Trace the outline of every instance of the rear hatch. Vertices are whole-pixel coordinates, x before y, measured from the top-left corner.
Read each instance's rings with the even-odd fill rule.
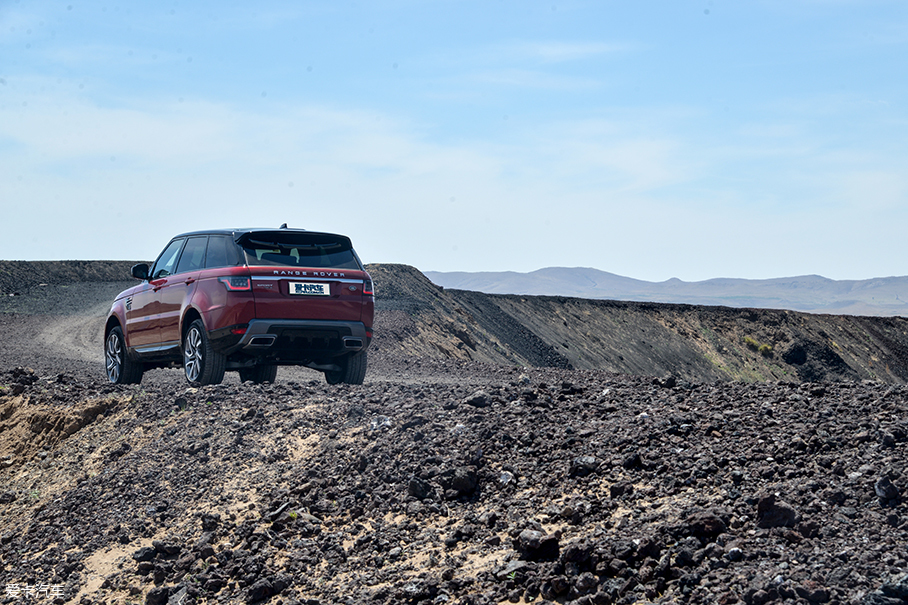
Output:
[[[250,270],[257,319],[315,319],[349,321],[363,321],[363,312],[366,301],[364,286],[371,286],[368,276],[354,252],[350,240],[343,235],[281,230],[244,233],[238,240]]]

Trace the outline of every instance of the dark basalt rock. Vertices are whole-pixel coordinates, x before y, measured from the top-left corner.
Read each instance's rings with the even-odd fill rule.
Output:
[[[167,605],[170,593],[170,587],[154,587],[146,594],[145,605]]]
[[[584,455],[586,456],[580,456],[572,460],[569,472],[569,476],[574,477],[583,477],[596,472],[600,465],[600,461],[592,456]]]
[[[132,554],[132,557],[135,561],[140,562],[151,561],[155,556],[157,551],[151,547],[143,547],[138,550]]]
[[[789,505],[780,501],[777,502],[775,494],[764,494],[758,498],[757,507],[757,526],[761,528],[793,527],[798,523],[799,517],[798,513]]]
[[[689,534],[701,539],[708,541],[712,540],[727,530],[726,526],[722,519],[717,516],[713,513],[708,511],[696,511],[687,517],[685,525]]]
[[[515,548],[523,559],[533,561],[547,561],[556,560],[559,555],[559,543],[558,538],[554,535],[549,535],[539,531],[526,529],[520,533],[514,543]]]
[[[428,482],[416,477],[411,477],[408,483],[408,494],[411,496],[421,500],[428,498],[434,494],[434,487]]]
[[[490,406],[492,401],[489,395],[484,391],[481,390],[474,393],[462,401],[464,404],[479,408],[484,408]]]
[[[260,579],[251,586],[247,592],[246,603],[257,603],[276,594],[274,587],[268,579]]]
[[[436,478],[438,482],[446,492],[453,492],[454,497],[464,496],[468,496],[474,493],[479,483],[479,478],[476,472],[473,468],[460,466],[455,468],[446,470],[439,474]]]
[[[888,477],[882,477],[876,481],[874,485],[874,491],[877,497],[885,501],[896,500],[900,497],[900,492],[896,486],[891,481]]]

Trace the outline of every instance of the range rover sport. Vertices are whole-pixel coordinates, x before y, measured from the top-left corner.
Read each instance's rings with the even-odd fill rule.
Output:
[[[367,351],[373,335],[374,296],[372,282],[347,236],[282,227],[276,230],[254,229],[198,231],[174,237],[150,267],[144,263],[133,266],[131,275],[142,282],[118,295],[108,315],[104,333],[104,353],[107,378],[117,384],[139,383],[147,369],[182,365],[187,379],[194,386],[220,383],[227,371],[238,371],[241,381],[274,382],[278,365],[306,366],[323,372],[328,383],[362,384],[367,369]]]

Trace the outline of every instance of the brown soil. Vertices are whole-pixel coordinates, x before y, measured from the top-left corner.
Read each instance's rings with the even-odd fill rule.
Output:
[[[0,579],[6,586],[42,584],[61,588],[58,603],[908,603],[908,391],[893,366],[874,381],[853,380],[864,375],[858,361],[893,353],[900,341],[901,321],[881,324],[860,318],[826,318],[817,328],[792,315],[733,315],[729,310],[458,294],[429,286],[414,269],[383,265],[371,267],[379,293],[375,346],[364,386],[326,386],[320,374],[282,367],[275,385],[240,384],[232,374],[223,385],[191,390],[178,370],[149,371],[140,386],[114,387],[102,380],[100,331],[114,284],[37,286],[0,315]],[[750,363],[765,357],[741,341],[773,343],[764,367],[791,367],[790,382],[715,381],[732,365],[694,362],[735,345],[735,356]],[[576,368],[597,351],[604,361],[620,355],[642,375]],[[835,381],[797,382],[804,365]],[[826,341],[806,338],[818,328],[834,335],[838,349]],[[23,602],[24,596],[0,596],[2,604]],[[841,363],[816,344],[826,342]]]

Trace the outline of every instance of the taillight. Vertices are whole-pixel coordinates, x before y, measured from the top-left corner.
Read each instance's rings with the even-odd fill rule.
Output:
[[[251,281],[249,277],[222,277],[218,280],[224,284],[228,291],[247,291],[251,290]]]
[[[374,288],[372,280],[366,278],[363,285],[363,295],[374,296]]]

